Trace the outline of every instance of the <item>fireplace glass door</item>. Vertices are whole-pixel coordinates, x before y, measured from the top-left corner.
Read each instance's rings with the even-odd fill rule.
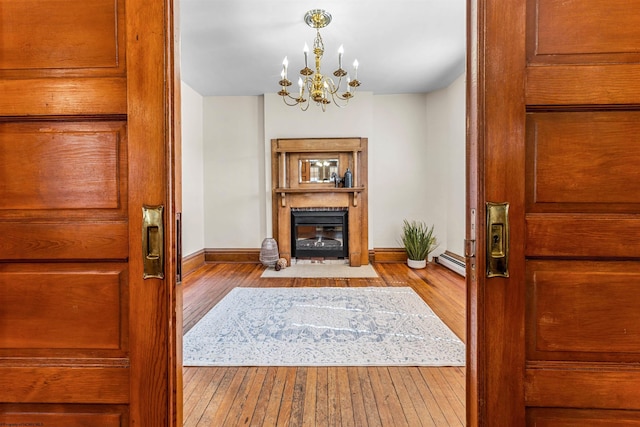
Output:
[[[292,240],[292,256],[298,258],[348,258],[348,231],[347,210],[292,210],[291,232]]]

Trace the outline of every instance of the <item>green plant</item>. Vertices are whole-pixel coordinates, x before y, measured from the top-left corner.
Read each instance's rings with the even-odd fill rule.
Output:
[[[428,227],[424,222],[415,220],[410,222],[405,219],[403,225],[402,242],[406,250],[408,258],[412,260],[423,260],[427,258],[429,254],[438,246],[437,240],[434,234],[434,226]]]

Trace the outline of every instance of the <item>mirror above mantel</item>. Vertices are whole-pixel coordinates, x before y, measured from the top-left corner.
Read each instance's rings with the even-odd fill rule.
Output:
[[[317,157],[298,158],[298,171],[299,183],[335,183],[337,177],[339,177],[339,160],[336,158],[322,158],[315,156]]]

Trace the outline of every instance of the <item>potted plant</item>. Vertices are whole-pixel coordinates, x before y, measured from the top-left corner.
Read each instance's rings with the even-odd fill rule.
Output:
[[[408,266],[412,268],[425,268],[428,256],[438,245],[436,237],[434,234],[434,226],[429,227],[422,221],[409,221],[405,219],[403,225],[402,242],[407,253],[408,261]]]

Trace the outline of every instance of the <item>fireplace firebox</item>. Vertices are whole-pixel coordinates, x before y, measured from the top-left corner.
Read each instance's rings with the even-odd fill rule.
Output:
[[[301,258],[348,258],[348,210],[344,208],[291,208],[291,239],[292,257]]]

